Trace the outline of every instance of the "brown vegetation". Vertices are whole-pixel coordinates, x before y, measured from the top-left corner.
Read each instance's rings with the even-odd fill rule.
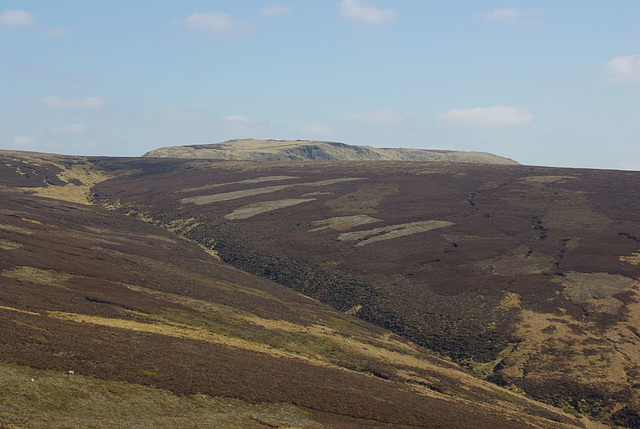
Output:
[[[0,362],[80,374],[107,381],[141,384],[178,394],[233,397],[245,403],[289,404],[316,424],[343,427],[399,425],[457,427],[482,426],[498,427],[592,425],[586,418],[578,420],[556,409],[632,427],[639,418],[640,348],[638,282],[640,271],[633,258],[640,244],[640,197],[634,192],[640,179],[637,173],[468,164],[383,162],[281,163],[219,162],[147,159],[65,158],[11,153],[0,168],[0,249]],[[34,195],[42,189],[89,185],[62,174],[84,164],[105,180],[91,187],[90,198],[108,209]],[[224,218],[240,209],[252,209],[251,217]],[[263,210],[283,201],[308,200],[313,201]],[[287,177],[281,185],[262,186],[275,178]],[[465,365],[473,375],[432,350]]]
[[[490,380],[575,412],[589,414],[603,420],[612,419],[622,408],[627,422],[640,408],[634,373],[640,363],[633,353],[640,340],[630,329],[637,299],[632,285],[640,276],[634,257],[640,242],[640,198],[634,191],[640,181],[638,173],[626,172],[442,163],[347,162],[317,163],[219,163],[171,160],[159,176],[159,160],[131,162],[128,167],[142,170],[140,177],[107,181],[95,186],[102,202],[109,203],[116,194],[126,213],[141,213],[163,226],[191,217],[199,223],[183,235],[215,249],[224,261],[292,288],[450,357]],[[243,219],[225,220],[225,216],[242,206],[267,203],[264,195],[253,193],[262,188],[246,181],[276,175],[296,177],[299,183],[317,184],[335,177],[366,178],[356,183],[332,183],[312,191],[316,200]],[[242,193],[242,200],[227,200],[204,206],[185,205],[176,197],[167,197],[171,192],[212,183],[212,179],[225,184],[224,193]],[[302,187],[289,186],[270,191],[269,200],[304,199]],[[397,225],[420,225],[437,219],[447,227],[406,234]],[[375,228],[339,219],[357,219],[375,215]],[[106,169],[122,169],[124,163],[104,162],[100,166]],[[505,296],[517,297],[517,305],[504,305]],[[601,274],[624,282],[601,281]],[[189,198],[204,198],[207,194],[195,192]],[[325,228],[334,220],[340,228]]]

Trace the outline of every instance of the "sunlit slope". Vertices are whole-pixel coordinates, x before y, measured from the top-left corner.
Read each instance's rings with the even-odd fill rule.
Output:
[[[272,140],[240,139],[215,144],[163,147],[146,153],[144,157],[165,158],[198,159],[270,161],[361,161],[365,160],[408,161],[441,161],[475,163],[504,164],[518,164],[511,159],[483,152],[474,152],[397,148],[378,148],[370,146],[349,145],[341,143],[318,141],[294,140]]]
[[[452,163],[352,162],[313,163],[261,163],[148,160],[96,162],[105,172],[126,167],[140,172],[137,176],[104,181],[94,188],[102,203],[118,206],[122,212],[143,215],[216,251],[222,259],[246,271],[262,275],[396,333],[469,366],[481,377],[572,411],[633,427],[639,420],[640,309],[638,299],[640,236],[640,174],[633,172],[587,170]]]
[[[158,226],[91,205],[65,200],[65,183],[41,183],[43,175],[51,182],[62,173],[46,162],[32,163],[26,176],[18,171],[15,164],[28,162],[20,156],[3,154],[0,181],[0,364],[0,424],[33,427],[114,426],[161,427],[201,427],[204,423],[220,427],[392,427],[566,427],[592,424],[479,379],[409,341],[261,277],[250,274],[221,262],[215,253]],[[36,195],[47,187],[55,188],[55,200]],[[187,219],[179,225],[182,232],[194,223]],[[117,171],[143,172],[118,166]],[[152,408],[154,403],[163,404],[162,410]],[[93,159],[90,170],[100,163]],[[82,410],[96,409],[89,415]]]

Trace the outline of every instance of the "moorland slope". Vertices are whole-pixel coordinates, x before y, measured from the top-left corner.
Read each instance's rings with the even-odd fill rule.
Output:
[[[178,218],[172,210],[159,222],[139,210],[159,188],[145,189],[134,213],[125,209],[129,196],[148,186],[146,180],[192,171],[201,174],[203,166],[165,160],[114,160],[0,151],[0,427],[32,427],[272,427],[501,427],[591,427],[595,424],[473,376],[461,367],[398,335],[352,316],[358,311],[342,312],[272,281],[241,270],[222,261],[208,237],[205,241],[194,218]],[[139,185],[125,191],[131,180],[140,180]],[[191,230],[198,234],[199,240],[185,238]],[[257,181],[255,172],[247,171],[249,181]],[[123,194],[107,202],[109,193]],[[314,186],[330,186],[331,180]],[[91,204],[87,197],[105,206]]]
[[[640,173],[628,172],[440,162],[347,162],[287,163],[223,162],[144,158],[127,160],[105,159],[92,161],[95,167],[112,175],[125,170],[135,173],[101,182],[93,188],[97,203],[114,206],[119,212],[143,216],[217,252],[223,261],[323,301],[340,311],[378,325],[469,367],[477,376],[570,411],[627,427],[640,425],[640,303],[638,299],[640,272]]]

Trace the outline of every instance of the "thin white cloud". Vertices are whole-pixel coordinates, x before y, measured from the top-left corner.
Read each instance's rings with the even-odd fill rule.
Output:
[[[338,11],[339,15],[345,18],[370,24],[384,24],[394,21],[397,17],[396,10],[381,8],[372,4],[365,3],[359,0],[342,0],[338,7]]]
[[[54,27],[50,28],[46,28],[42,29],[43,32],[49,36],[54,37],[64,37],[68,35],[69,34],[69,30],[67,28],[63,27]]]
[[[544,11],[540,10],[513,8],[500,8],[483,14],[483,18],[487,21],[496,24],[512,26],[526,26],[539,24],[542,22],[544,15]]]
[[[0,28],[9,28],[30,27],[35,26],[36,21],[33,15],[23,10],[6,10],[0,14]],[[60,37],[68,35],[69,31],[63,27],[50,27],[52,28],[36,26],[37,30],[46,35],[52,37]]]
[[[290,10],[290,7],[279,4],[265,6],[260,9],[255,17],[248,19],[236,19],[232,14],[215,12],[198,12],[192,13],[179,23],[189,30],[207,33],[218,36],[245,37],[252,33],[259,22],[261,18],[270,18],[284,13]]]
[[[245,136],[256,136],[273,135],[274,130],[268,123],[257,121],[244,115],[238,114],[222,116],[212,115],[211,121],[208,123],[214,126],[218,133],[227,137],[228,138],[237,138]]]
[[[335,134],[334,130],[330,127],[318,124],[312,123],[314,124],[301,125],[295,128],[295,132],[299,134],[302,137],[311,137],[324,138],[331,137]]]
[[[37,145],[37,141],[35,139],[25,136],[15,136],[12,138],[12,142],[15,147],[22,148],[28,148],[33,147]]]
[[[72,108],[89,110],[102,108],[105,104],[104,100],[100,97],[95,96],[76,99],[67,99],[57,96],[47,96],[35,100],[35,103],[42,106],[52,108]]]
[[[244,20],[236,20],[231,14],[225,13],[216,13],[207,12],[203,13],[192,13],[181,23],[189,30],[203,32],[219,36],[225,35],[230,36],[240,37],[248,35],[253,29],[253,25],[250,21]]]
[[[284,13],[290,10],[290,7],[283,5],[277,4],[279,5],[275,5],[267,6],[262,8],[259,13],[261,17],[270,17],[279,15]]]
[[[223,116],[223,120],[229,122],[241,123],[245,123],[250,122],[250,119],[243,115],[229,115],[224,117]]]
[[[493,106],[491,107],[479,107],[464,109],[455,109],[441,113],[436,116],[436,120],[439,122],[466,126],[495,128],[527,124],[533,122],[534,116],[530,111],[512,106]]]
[[[345,116],[344,119],[349,122],[362,123],[390,124],[403,122],[407,118],[402,114],[392,110],[374,110],[370,111],[365,111],[353,113]]]
[[[12,28],[29,26],[34,24],[35,20],[33,16],[29,13],[25,11],[21,10],[6,10],[0,14],[0,27],[5,27]]]
[[[243,114],[222,114],[201,109],[170,106],[165,106],[155,112],[139,114],[136,118],[143,123],[145,127],[151,127],[172,133],[177,132],[179,137],[185,135],[200,135],[202,142],[213,137],[221,139],[239,138],[249,136],[272,136],[275,132],[274,128],[268,123],[256,120]]]
[[[64,135],[83,134],[87,131],[87,127],[83,124],[75,124],[67,126],[55,126],[50,129],[50,133],[56,135]]]
[[[204,124],[209,124],[214,123],[220,125],[229,126],[254,123],[251,119],[244,115],[240,114],[229,115],[223,116],[202,110],[177,107],[173,106],[163,107],[157,114],[145,114],[140,116],[140,119],[147,120],[159,120],[169,122],[198,122]]]
[[[631,55],[621,56],[613,58],[607,63],[607,67],[610,74],[614,81],[621,82],[640,82],[640,54],[633,54]]]
[[[234,27],[234,20],[230,14],[222,13],[191,13],[183,22],[187,29],[196,30],[202,30],[218,32],[226,32],[232,30]]]

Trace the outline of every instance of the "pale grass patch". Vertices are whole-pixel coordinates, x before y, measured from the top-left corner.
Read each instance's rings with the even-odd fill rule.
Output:
[[[496,258],[476,262],[479,267],[489,271],[494,274],[507,276],[511,275],[526,274],[540,274],[549,272],[554,266],[554,258],[543,254],[535,253],[530,253],[526,247],[522,246],[500,256]]]
[[[358,305],[355,305],[346,311],[344,312],[352,316],[357,316],[363,307],[361,304],[356,304]]]
[[[186,193],[199,191],[211,189],[226,186],[240,184],[253,184],[266,182],[279,181],[289,180],[296,179],[300,178],[296,176],[265,176],[263,177],[258,177],[253,179],[249,179],[232,182],[220,183],[212,184],[196,187],[184,189],[176,192],[181,193]]]
[[[57,319],[79,323],[122,329],[130,331],[160,335],[177,338],[189,339],[225,345],[229,347],[242,349],[266,354],[271,356],[300,359],[319,366],[329,366],[325,362],[274,348],[264,344],[249,341],[238,338],[226,336],[202,329],[172,322],[156,323],[145,323],[124,319],[108,318],[83,314],[51,311],[48,315]]]
[[[22,244],[7,240],[0,240],[0,249],[5,250],[13,250],[18,249],[24,247],[24,245]]]
[[[4,224],[0,224],[0,230],[19,233],[19,234],[28,235],[33,234],[35,231],[20,227],[14,225]]]
[[[135,285],[120,283],[124,287],[133,291],[146,294],[151,296],[158,297],[170,302],[183,305],[197,311],[200,311],[206,313],[211,313],[223,316],[228,320],[240,320],[240,314],[244,313],[236,308],[213,302],[194,298],[188,296],[155,290]]]
[[[123,208],[123,203],[119,200],[115,200],[100,204],[105,209],[111,211],[115,211]]]
[[[133,210],[130,211],[125,214],[129,216],[136,218],[144,222],[156,225],[159,223],[157,220],[150,216],[146,214]]]
[[[144,237],[146,238],[150,238],[155,240],[162,241],[168,243],[175,243],[175,241],[173,239],[159,235],[153,234],[145,234]]]
[[[223,260],[222,259],[216,251],[205,246],[195,241],[190,241],[190,243],[194,243],[199,247],[206,253],[211,256],[215,259],[219,261]]]
[[[302,197],[320,196],[333,195],[335,194],[332,192],[322,192],[318,191],[316,192],[312,192],[303,194]]]
[[[556,282],[562,284],[564,288],[563,295],[567,300],[577,304],[582,304],[588,307],[592,311],[603,313],[616,314],[623,305],[623,302],[615,298],[614,295],[625,291],[635,282],[632,278],[617,274],[568,272],[562,279],[552,279]]]
[[[248,189],[223,193],[201,196],[196,196],[183,198],[179,201],[183,204],[191,203],[197,205],[204,205],[213,203],[226,201],[275,192],[286,189],[293,185],[279,185],[253,189]]]
[[[213,203],[233,200],[258,195],[272,193],[286,189],[296,187],[307,187],[326,186],[339,183],[363,180],[365,178],[349,177],[343,178],[329,179],[316,182],[296,183],[292,184],[272,186],[234,191],[223,193],[183,198],[179,201],[183,204],[191,203],[197,205],[205,205]]]
[[[191,231],[201,224],[193,217],[185,219],[177,219],[167,224],[166,228],[176,233],[185,234]]]
[[[328,179],[320,181],[315,182],[303,183],[295,184],[294,186],[306,187],[325,186],[333,184],[348,182],[366,180],[365,178],[355,177],[345,177],[347,178],[342,178]]]
[[[294,206],[308,202],[315,201],[315,199],[311,198],[309,199],[287,199],[261,202],[242,206],[236,209],[232,212],[224,216],[225,219],[233,220],[250,218],[260,214]]]
[[[58,186],[46,185],[36,188],[19,188],[27,192],[38,196],[87,205],[92,204],[89,200],[90,190],[94,185],[112,177],[112,176],[104,172],[100,172],[92,169],[91,164],[83,160],[69,167],[56,161],[55,156],[48,156],[49,159],[44,160],[64,170],[56,175],[61,180],[68,183],[63,186]],[[80,181],[82,185],[77,185],[70,182],[75,180]],[[47,155],[42,156],[47,158]]]
[[[351,216],[346,216],[330,218],[330,219],[319,220],[312,223],[313,228],[309,232],[315,232],[330,229],[340,231],[345,231],[358,226],[382,221],[382,219],[378,219],[367,215],[353,215]]]
[[[356,247],[367,245],[375,242],[402,237],[451,226],[455,223],[444,221],[431,220],[429,221],[414,222],[403,224],[399,224],[362,231],[358,231],[343,233],[338,236],[338,240],[343,241],[358,241]]]
[[[630,263],[628,264],[637,265],[635,266],[640,265],[640,252],[636,252],[638,253],[633,253],[629,256],[620,256],[620,261]]]
[[[23,217],[21,217],[21,220],[31,223],[39,225],[43,225],[41,224],[43,223],[37,220],[27,218]]]
[[[0,309],[3,310],[15,312],[19,313],[24,314],[39,316],[42,314],[35,312],[28,311],[11,307],[3,306],[0,305]]]
[[[513,308],[517,308],[521,307],[520,295],[516,293],[510,292],[505,292],[503,298],[500,303],[500,308],[504,310],[508,310]]]
[[[530,176],[522,178],[518,181],[526,183],[545,184],[552,184],[565,182],[573,180],[579,179],[579,176],[567,176],[558,175],[554,176]]]
[[[61,286],[61,284],[73,277],[73,275],[52,270],[43,269],[27,266],[18,266],[2,271],[0,275],[22,281],[49,286]]]

